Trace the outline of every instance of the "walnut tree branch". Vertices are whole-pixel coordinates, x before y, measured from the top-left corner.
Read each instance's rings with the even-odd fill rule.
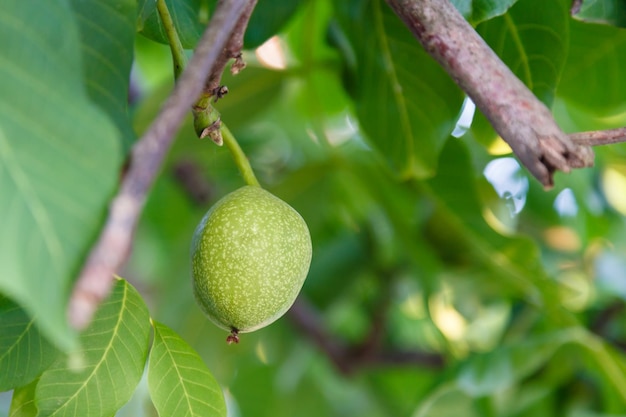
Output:
[[[243,48],[243,41],[245,32],[251,15],[258,0],[248,2],[243,10],[231,37],[223,52],[220,56],[215,64],[216,71],[212,72],[206,82],[205,90],[211,94],[219,89],[221,76],[227,64],[231,58],[235,60],[231,68],[231,73],[236,74],[244,68],[245,64],[241,57],[241,52]]]
[[[438,62],[467,94],[489,120],[494,128],[509,145],[517,156],[530,172],[546,187],[553,186],[553,173],[557,170],[568,172],[573,168],[579,168],[593,165],[593,153],[589,147],[575,144],[557,125],[550,112],[499,58],[455,8],[449,0],[387,0],[388,4],[404,22],[431,56]]]
[[[571,141],[581,145],[592,146],[605,145],[626,142],[626,127],[622,127],[620,128],[604,130],[572,133],[568,134]]]
[[[68,309],[68,319],[74,327],[80,329],[88,325],[99,304],[110,293],[115,273],[126,259],[130,251],[133,232],[136,226],[148,192],[158,172],[183,118],[202,91],[206,81],[218,69],[216,65],[239,23],[243,15],[257,0],[230,0],[219,3],[204,34],[198,44],[195,53],[187,67],[178,80],[172,93],[164,104],[158,116],[132,149],[130,165],[123,179],[118,192],[111,203],[108,215],[100,236],[89,254],[73,290]]]

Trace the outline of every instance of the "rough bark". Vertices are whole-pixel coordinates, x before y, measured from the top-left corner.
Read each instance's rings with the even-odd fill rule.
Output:
[[[549,110],[509,69],[448,0],[387,0],[388,3],[429,53],[467,94],[488,119],[501,137],[509,144],[513,151],[530,172],[547,188],[553,186],[553,175],[556,170],[568,172],[573,168],[593,166],[594,155],[589,147],[576,144],[559,128]]]

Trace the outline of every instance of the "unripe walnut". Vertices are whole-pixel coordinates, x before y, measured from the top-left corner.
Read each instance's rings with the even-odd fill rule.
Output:
[[[192,275],[195,296],[201,308],[214,323],[231,332],[228,341],[238,341],[237,334],[253,331],[266,326],[278,319],[291,307],[301,289],[309,269],[312,251],[310,233],[302,217],[289,205],[259,186],[245,186],[220,199],[205,215],[195,231],[192,243]]]

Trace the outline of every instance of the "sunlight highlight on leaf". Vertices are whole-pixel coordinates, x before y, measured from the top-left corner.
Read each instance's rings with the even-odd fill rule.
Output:
[[[260,63],[267,68],[279,70],[283,70],[287,68],[287,59],[285,53],[285,48],[280,37],[276,36],[269,39],[255,50],[255,54]]]
[[[617,211],[623,215],[626,215],[626,178],[625,169],[619,166],[609,166],[602,172],[602,188],[609,204]]]

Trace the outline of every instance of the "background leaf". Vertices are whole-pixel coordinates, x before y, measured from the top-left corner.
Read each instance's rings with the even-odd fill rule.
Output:
[[[305,0],[272,0],[272,7],[265,7],[266,0],[260,2],[254,10],[249,22],[244,38],[244,48],[249,49],[256,48],[272,36],[278,33],[286,24],[299,8],[301,4],[305,3]]]
[[[351,0],[339,2],[337,6],[340,25],[351,44],[356,61],[352,70],[351,90],[354,98],[359,122],[369,141],[391,164],[402,177],[424,177],[434,174],[438,154],[445,140],[452,131],[459,113],[463,97],[460,91],[450,78],[422,48],[400,20],[385,3],[379,0]]]
[[[150,355],[148,370],[148,381],[151,398],[161,417],[194,416],[204,416],[208,417],[217,416],[226,417],[226,406],[223,395],[219,386],[199,356],[184,340],[168,327],[157,322],[153,322],[155,336]]]
[[[557,86],[566,61],[569,38],[568,26],[568,4],[561,0],[546,3],[540,0],[520,0],[503,15],[485,22],[476,27],[481,36],[523,83],[547,106],[551,108]],[[481,143],[490,145],[497,136],[491,125],[483,114],[477,109],[471,128],[474,137]]]
[[[568,58],[559,88],[557,93],[565,100],[575,106],[583,109],[589,113],[605,117],[622,112],[626,109],[624,97],[626,97],[626,80],[623,74],[623,69],[626,65],[626,29],[618,29],[610,26],[572,21],[570,30],[571,38]],[[607,89],[606,85],[612,86]]]
[[[57,351],[38,331],[33,320],[29,318],[25,311],[5,297],[0,294],[0,392],[25,385],[37,377],[50,365],[57,355]]]
[[[437,203],[437,210],[430,221],[429,232],[436,240],[444,258],[457,260],[461,263],[468,261],[464,258],[471,252],[470,258],[483,264],[492,271],[483,275],[499,279],[490,285],[502,285],[499,291],[507,291],[530,300],[538,301],[549,312],[554,311],[557,316],[567,313],[559,310],[559,301],[554,284],[549,281],[540,264],[539,254],[533,247],[532,242],[523,237],[510,237],[499,234],[484,220],[482,203],[478,197],[476,182],[472,179],[469,155],[465,146],[458,140],[450,138],[441,156],[439,174],[427,183]],[[453,239],[446,239],[447,235]]]
[[[279,71],[249,65],[245,71],[233,76],[229,71],[225,71],[221,82],[229,87],[231,94],[219,101],[215,106],[220,112],[225,123],[229,126],[241,126],[252,120],[262,113],[266,106],[271,106],[275,100],[278,100],[285,83],[284,75]]]
[[[455,386],[451,384],[443,386],[436,390],[423,401],[413,415],[413,417],[454,417],[462,414],[467,417],[477,417],[481,414],[477,413],[474,406],[474,400]]]
[[[42,375],[36,389],[36,398],[40,416],[59,415],[80,415],[98,417],[109,417],[129,400],[143,373],[147,354],[150,329],[148,311],[141,297],[133,287],[124,280],[118,279],[110,298],[100,306],[91,325],[80,336],[81,349],[68,357],[64,356],[57,359]]]
[[[145,20],[156,10],[156,1],[150,0],[137,0],[137,4],[138,12],[137,16],[136,27],[137,31],[141,31],[144,25]]]
[[[34,380],[34,381],[25,386],[14,389],[10,410],[9,413],[9,417],[37,417],[37,410],[35,402],[35,391],[38,380]]]
[[[608,24],[624,28],[626,27],[626,3],[621,0],[584,0],[581,9],[574,17],[583,21]]]
[[[3,196],[0,200],[0,216],[6,224],[0,237],[0,290],[20,304],[32,316],[37,317],[40,330],[58,346],[66,350],[75,345],[76,337],[68,328],[65,308],[70,284],[99,225],[108,199],[116,185],[120,158],[118,133],[107,117],[91,104],[83,87],[83,71],[81,66],[79,34],[70,9],[59,2],[34,3],[9,0],[0,4],[0,35],[5,41],[0,51],[0,188]]]
[[[522,0],[517,2],[506,14],[483,23],[478,28],[478,32],[522,82],[524,82],[535,95],[549,107],[552,103],[557,84],[566,60],[568,40],[568,5],[562,0],[552,1],[548,3],[538,0]]]
[[[176,28],[182,44],[185,49],[193,49],[201,36],[208,19],[207,10],[203,11],[206,16],[202,17],[201,12],[203,5],[203,0],[164,0],[167,5],[175,27]],[[147,15],[140,27],[140,33],[152,40],[165,44],[169,44],[168,38],[162,25],[160,17],[156,8],[144,8],[140,8],[143,14]]]
[[[340,416],[378,417],[439,416],[533,417],[621,415],[626,407],[626,323],[623,272],[626,268],[626,149],[623,144],[596,148],[596,167],[557,175],[553,191],[543,191],[511,157],[501,158],[507,147],[485,135],[486,147],[475,141],[447,137],[458,113],[461,93],[427,56],[382,0],[260,1],[252,20],[249,47],[280,31],[272,45],[274,61],[266,49],[244,51],[249,66],[240,76],[223,78],[232,92],[218,103],[224,121],[232,129],[264,186],[298,210],[308,222],[314,244],[313,262],[298,305],[303,310],[246,337],[239,346],[227,346],[223,331],[207,320],[192,298],[188,242],[197,223],[215,200],[243,184],[228,150],[197,139],[187,117],[148,198],[124,274],[137,284],[155,319],[173,328],[180,338],[168,339],[169,329],[161,331],[162,346],[175,341],[194,351],[202,378],[208,368],[222,390],[230,414],[247,417]],[[68,148],[50,125],[84,126],[83,113],[67,111],[53,94],[80,90],[79,104],[89,122],[105,120],[104,129],[113,133],[108,151],[95,140],[92,124],[73,145],[99,154],[122,153],[112,120],[125,113],[126,93],[105,64],[99,68],[88,46],[80,41],[90,28],[102,32],[102,39],[91,39],[107,62],[116,62],[127,72],[128,55],[109,50],[109,39],[127,39],[126,17],[133,5],[114,0],[112,4],[129,6],[121,15],[72,8],[103,4],[94,0],[37,2],[46,19],[35,13],[11,26],[9,7],[31,7],[16,0],[5,0],[0,6],[1,56],[11,56],[0,63],[0,127],[16,124],[13,106],[35,115],[25,125],[48,140],[27,148],[31,135],[16,136],[12,145],[23,147],[22,157],[1,159],[0,172],[17,160],[30,172],[44,172],[42,183],[32,194],[44,199],[41,208],[69,212],[93,191],[75,185],[76,177],[95,187],[109,176],[112,191],[118,176],[117,168],[96,170],[106,178],[94,178],[83,152],[50,152],[46,149]],[[493,24],[490,40],[522,78],[528,72],[536,92],[549,98],[556,84],[595,52],[608,51],[603,70],[594,75],[594,62],[575,75],[572,87],[584,90],[589,79],[598,89],[587,96],[557,92],[551,108],[565,132],[626,126],[626,113],[617,99],[623,80],[612,75],[626,72],[616,27],[588,37],[573,32],[589,26],[568,17],[569,0],[557,3],[534,0],[458,0],[471,22],[481,30]],[[0,292],[7,296],[4,284],[26,288],[41,306],[52,265],[36,251],[42,233],[25,238],[15,232],[25,212],[21,206],[5,216],[15,193],[0,182],[1,231],[0,236]],[[172,85],[170,48],[137,34],[130,115],[138,134],[153,120]],[[112,402],[118,388],[99,387],[110,417],[154,417],[158,413],[150,398],[146,371],[131,400],[117,412]],[[415,146],[430,168],[428,180],[398,177],[398,173],[415,176],[410,163],[393,88],[401,88]],[[59,237],[82,235],[85,218],[98,225],[105,205],[59,224]],[[15,391],[12,412],[35,416],[36,381]],[[90,239],[86,237],[66,252],[74,254],[60,293],[65,295]],[[94,121],[93,113],[105,109],[97,88],[107,84],[117,108]],[[190,17],[204,22],[216,1],[200,0]],[[155,0],[138,0],[138,28],[154,10]],[[65,386],[66,373],[44,379],[48,394]],[[12,392],[0,393],[0,416],[7,417]],[[32,94],[39,79],[55,86],[40,97]],[[16,70],[5,80],[11,65],[25,61],[39,70]],[[25,275],[5,274],[17,263],[10,257],[21,257]],[[128,397],[135,374],[125,377],[116,369]],[[31,19],[51,36],[32,38]],[[72,197],[52,206],[47,202],[52,194]],[[31,320],[22,316],[10,320],[23,328]],[[29,318],[34,312],[9,293]],[[77,406],[80,416],[99,408],[97,396],[92,410]],[[56,54],[45,55],[50,47],[64,59],[55,67]],[[398,83],[391,79],[386,65],[393,66]],[[68,355],[77,369],[80,355]],[[51,301],[63,316],[65,305]],[[437,87],[436,96],[420,86]],[[42,109],[56,117],[39,118]],[[33,273],[32,286],[21,279]],[[169,401],[157,392],[155,403]],[[53,408],[51,396],[47,398],[46,412]],[[570,336],[578,328],[585,337]],[[412,132],[423,124],[429,131]]]
[[[106,112],[116,125],[121,134],[123,152],[124,157],[134,140],[135,135],[131,127],[128,110],[128,101],[130,72],[133,59],[133,47],[135,35],[135,23],[137,12],[137,3],[133,0],[92,0],[88,1],[80,0],[72,0],[72,5],[79,28],[83,59],[84,80],[89,96],[100,108]]]
[[[487,20],[505,13],[518,0],[499,0],[495,1],[491,0],[452,0],[452,2],[455,6],[471,24],[476,25],[483,21]]]
[[[506,347],[497,349],[487,354],[474,356],[461,370],[458,375],[458,385],[464,392],[473,397],[482,397],[510,387],[515,383],[533,373],[553,359],[555,352],[565,344],[579,341],[584,332],[577,328],[573,328],[559,332],[550,333]]]

